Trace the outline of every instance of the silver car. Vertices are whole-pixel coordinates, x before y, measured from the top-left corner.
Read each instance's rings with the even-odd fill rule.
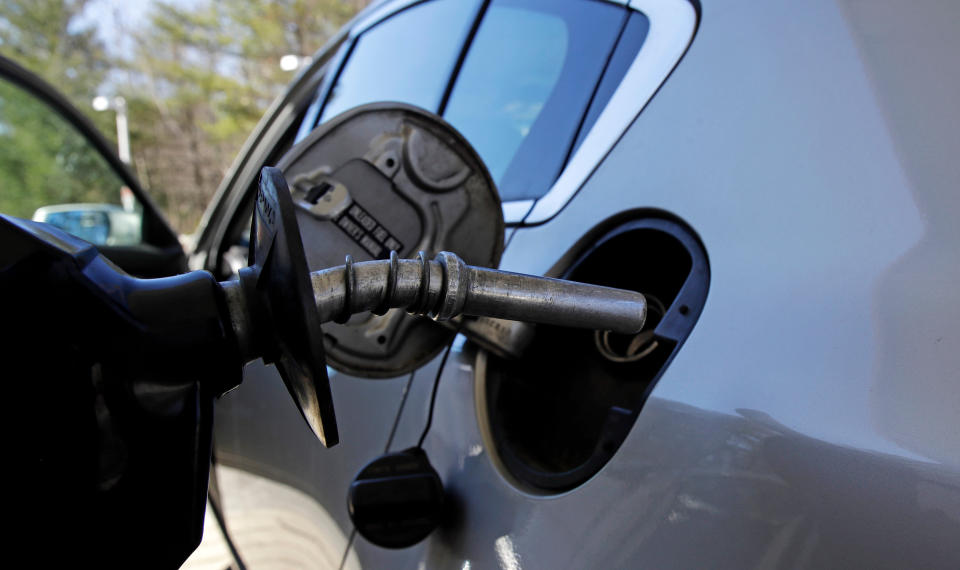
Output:
[[[422,445],[443,480],[453,510],[449,520],[422,543],[400,551],[380,548],[354,532],[345,504],[346,491],[358,470],[381,453],[413,447],[425,428],[438,362],[397,378],[372,380],[330,371],[343,442],[329,451],[320,447],[292,409],[272,369],[250,365],[243,386],[220,401],[215,442],[222,506],[235,547],[251,567],[286,560],[313,566],[508,568],[535,567],[960,567],[960,298],[958,129],[960,90],[958,11],[954,4],[928,1],[758,3],[661,0],[539,2],[524,0],[400,2],[378,2],[354,20],[300,77],[263,123],[210,209],[193,265],[224,271],[223,253],[235,246],[256,171],[328,118],[357,104],[387,99],[412,103],[441,114],[475,145],[499,186],[508,233],[500,268],[638,289],[652,298],[653,326],[643,338],[611,338],[544,327],[518,362],[493,356],[460,337],[440,374],[432,427]]]
[[[392,345],[346,372],[329,370],[342,441],[325,450],[302,421],[272,367],[248,364],[243,385],[218,401],[208,540],[187,564],[220,567],[231,558],[250,567],[483,568],[960,568],[960,229],[960,66],[960,5],[932,0],[766,2],[662,0],[389,0],[372,4],[321,51],[268,112],[232,168],[203,220],[189,264],[226,278],[245,262],[252,199],[261,166],[289,162],[286,153],[331,118],[363,102],[402,101],[436,112],[457,128],[478,151],[499,187],[506,229],[500,268],[639,290],[649,297],[650,325],[634,337],[539,326],[519,359],[500,356],[459,335],[448,355],[407,374],[383,373]],[[417,446],[420,441],[446,490],[447,519],[424,540],[404,549],[382,548],[355,531],[345,497],[358,471],[380,455]],[[306,256],[340,255],[304,232]]]

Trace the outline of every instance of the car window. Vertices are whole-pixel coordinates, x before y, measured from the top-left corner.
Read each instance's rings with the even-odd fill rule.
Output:
[[[142,232],[142,209],[132,192],[90,141],[50,107],[26,91],[4,80],[0,80],[0,211],[14,216],[50,223],[96,245],[124,246],[140,244]]]
[[[640,50],[645,40],[649,30],[649,20],[643,13],[632,11],[619,39],[594,96],[582,125],[579,130],[573,150],[575,152],[620,84]]]
[[[450,0],[436,0],[409,8],[366,31],[356,41],[349,56],[348,62],[337,79],[321,114],[321,122],[358,105],[380,101],[397,101],[411,104],[436,112],[439,108],[442,98],[479,5],[478,1]]]
[[[479,3],[435,0],[406,9],[362,33],[348,55],[321,114],[321,122],[356,105],[377,101],[403,101],[440,113],[470,141],[488,166],[504,202],[539,198],[547,192],[617,86],[646,37],[648,26],[645,16],[634,12],[628,23],[628,10],[620,5],[589,0],[558,2],[551,0],[493,0],[487,6],[458,70],[457,61]]]
[[[599,2],[555,2],[548,0],[495,0],[488,8],[458,76],[444,115],[475,147],[488,166],[504,201],[539,197],[547,192],[563,166],[589,103],[625,20],[626,12],[622,7]]]
[[[492,6],[483,21],[459,76],[444,116],[467,137],[484,159],[493,179],[500,180],[523,140],[529,133],[556,85],[568,55],[569,39],[568,29],[563,19],[553,14],[540,13],[524,8],[508,6]]]

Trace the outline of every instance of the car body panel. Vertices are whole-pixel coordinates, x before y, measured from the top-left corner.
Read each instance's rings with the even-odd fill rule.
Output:
[[[581,145],[573,155],[559,177],[548,192],[537,200],[535,206],[521,219],[526,225],[546,222],[565,206],[628,127],[631,119],[639,114],[658,89],[688,48],[696,28],[697,18],[694,6],[685,1],[631,0],[629,7],[644,14],[650,20],[650,29],[642,47],[625,75]]]
[[[957,213],[956,121],[960,92],[953,59],[958,51],[946,5],[933,2],[905,5],[890,2],[864,20],[858,3],[796,3],[788,6],[729,2],[704,5],[700,32],[679,67],[571,204],[546,225],[516,231],[501,263],[502,269],[544,273],[598,222],[633,208],[667,210],[697,229],[711,259],[712,280],[705,310],[689,339],[658,384],[622,448],[595,478],[565,495],[536,497],[514,488],[490,462],[475,412],[473,360],[469,351],[459,353],[440,383],[434,430],[424,446],[459,506],[457,524],[434,535],[410,557],[409,567],[505,567],[957,567],[960,561],[960,391],[956,323],[960,321]],[[389,559],[360,539],[354,543],[361,561]],[[940,84],[946,93],[907,88]]]
[[[711,281],[705,309],[687,341],[662,376],[623,445],[598,475],[569,492],[544,497],[519,489],[499,470],[478,412],[478,350],[459,338],[441,377],[433,425],[424,446],[449,492],[456,516],[422,543],[407,550],[384,550],[354,536],[349,557],[368,567],[564,567],[960,567],[960,341],[955,328],[960,319],[960,224],[960,163],[957,159],[960,94],[956,6],[935,0],[863,2],[823,0],[784,4],[732,1],[702,3],[697,34],[680,64],[567,206],[543,224],[513,230],[500,268],[538,274],[559,274],[583,235],[622,212],[670,212],[696,230],[710,257]],[[347,485],[358,468],[387,449],[398,450],[414,444],[426,419],[436,362],[407,377],[382,382],[330,376],[344,443],[330,451],[311,444],[277,379],[257,379],[224,398],[218,411],[218,447],[233,464],[260,463],[261,474],[289,482],[315,496],[349,535],[345,504]],[[269,437],[252,432],[291,422]]]
[[[342,438],[338,445],[328,449],[323,447],[301,418],[273,367],[267,367],[259,360],[246,365],[242,387],[222,397],[218,404],[215,425],[217,462],[243,469],[297,488],[315,497],[348,535],[352,526],[346,511],[346,491],[356,472],[373,457],[386,449],[409,376],[373,381],[357,378],[328,369]]]

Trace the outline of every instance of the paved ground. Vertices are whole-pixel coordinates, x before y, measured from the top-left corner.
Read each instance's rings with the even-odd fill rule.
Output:
[[[219,466],[218,477],[228,529],[249,570],[338,568],[347,539],[324,509],[309,496],[291,487],[238,470]],[[231,558],[216,521],[208,506],[203,539],[200,546],[181,567],[186,570],[224,570],[230,566]],[[344,568],[359,568],[355,557],[349,557]]]

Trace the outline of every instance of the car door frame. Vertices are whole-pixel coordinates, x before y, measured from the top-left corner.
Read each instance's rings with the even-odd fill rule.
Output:
[[[90,119],[85,116],[56,89],[35,74],[6,57],[0,56],[0,78],[21,89],[51,110],[72,126],[97,152],[121,180],[132,192],[143,208],[143,243],[135,246],[114,246],[98,245],[98,250],[122,268],[135,274],[152,277],[179,273],[186,269],[186,255],[177,235],[156,204],[142,186],[128,165],[121,161],[113,146],[95,126]]]

